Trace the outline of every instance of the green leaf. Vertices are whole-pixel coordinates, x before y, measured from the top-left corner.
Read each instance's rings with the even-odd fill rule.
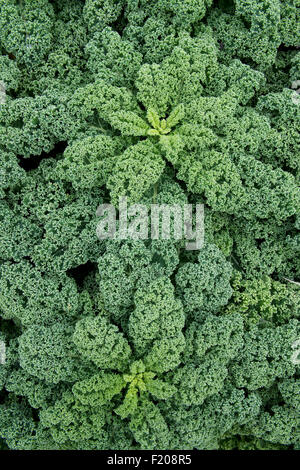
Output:
[[[171,128],[178,124],[184,117],[185,113],[184,110],[184,106],[183,104],[179,104],[170,114],[166,121],[166,125]]]
[[[99,374],[95,375],[88,379],[76,383],[73,387],[73,392],[75,396],[79,401],[85,405],[96,406],[102,405],[109,402],[115,395],[119,394],[126,385],[126,383],[123,378],[121,374],[107,373],[101,371]]]
[[[152,108],[149,108],[147,112],[147,118],[149,122],[154,128],[158,130],[160,127],[160,121],[158,113]]]
[[[129,111],[120,111],[114,113],[110,116],[109,121],[113,127],[119,130],[123,135],[136,136],[146,136],[150,128],[148,124],[140,117],[136,113]]]
[[[155,129],[149,129],[147,133],[147,135],[152,136],[156,135],[160,135],[159,131]]]
[[[157,380],[151,380],[147,382],[147,391],[149,392],[155,397],[159,399],[167,399],[171,397],[175,394],[177,388],[173,385],[165,382],[159,379],[155,379]]]
[[[119,416],[123,419],[134,413],[137,408],[138,402],[138,390],[137,388],[133,388],[128,391],[122,404],[114,410]]]
[[[165,167],[165,163],[158,151],[158,148],[147,139],[139,142],[135,145],[128,147],[124,153],[117,157],[116,163],[113,174],[108,178],[107,186],[111,193],[111,199],[113,204],[118,205],[120,196],[127,196],[130,201],[135,203],[139,201],[143,195],[160,177]]]

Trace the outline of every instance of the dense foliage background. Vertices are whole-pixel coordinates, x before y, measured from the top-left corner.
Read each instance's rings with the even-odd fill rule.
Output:
[[[300,101],[299,0],[0,0],[0,260],[0,340],[6,356],[0,365],[0,448],[32,449],[299,449],[299,366],[291,358],[300,335],[299,320],[300,237],[299,198],[300,143],[299,126]],[[117,203],[120,196],[127,196],[131,202],[180,204],[205,203],[205,246],[199,251],[186,251],[182,240],[99,241],[96,235],[96,208],[103,202]]]

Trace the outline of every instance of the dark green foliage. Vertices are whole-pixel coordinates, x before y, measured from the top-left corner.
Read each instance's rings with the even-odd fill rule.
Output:
[[[198,263],[186,263],[179,268],[176,277],[177,294],[182,298],[183,303],[186,313],[190,312],[191,317],[199,320],[207,315],[207,313],[216,313],[221,307],[227,303],[232,293],[232,290],[229,283],[232,269],[230,264],[226,260],[224,256],[218,248],[214,245],[207,245],[200,250],[198,257]]]
[[[43,380],[48,383],[56,384],[61,381],[72,382],[89,371],[89,369],[94,370],[80,358],[72,341],[72,327],[61,324],[56,324],[48,327],[44,326],[33,326],[24,331],[19,340],[19,350],[20,364],[22,368],[31,375]]]
[[[76,345],[79,350],[85,357],[90,359],[99,367],[103,369],[122,369],[127,362],[131,352],[130,348],[127,342],[123,337],[122,333],[119,332],[117,327],[109,324],[106,320],[99,317],[87,318],[78,322],[77,322],[73,338]]]
[[[296,373],[297,365],[292,361],[293,345],[299,337],[299,321],[295,320],[291,321],[282,326],[273,329],[265,328],[261,330],[257,327],[246,333],[244,347],[239,356],[239,360],[233,362],[231,372],[234,383],[239,387],[244,387],[250,390],[256,390],[262,387],[268,387],[278,378],[290,377]]]
[[[75,281],[65,276],[60,278],[44,274],[32,266],[29,262],[25,260],[17,264],[3,263],[0,270],[0,282],[1,286],[0,305],[3,319],[12,319],[18,324],[29,327],[33,324],[40,324],[47,325],[70,319],[78,314],[79,298],[76,286]]]
[[[1,0],[0,7],[0,37],[1,45],[6,52],[14,55],[17,61],[20,65],[24,65],[30,68],[42,62],[51,49],[52,41],[52,29],[54,17],[53,7],[48,0],[25,0],[21,2],[14,0]]]

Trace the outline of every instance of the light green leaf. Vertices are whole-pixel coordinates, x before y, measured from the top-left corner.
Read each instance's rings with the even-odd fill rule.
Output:
[[[178,124],[184,117],[185,112],[184,111],[184,106],[183,104],[179,104],[170,114],[166,121],[166,125],[171,128]]]
[[[160,125],[160,121],[158,113],[152,108],[149,108],[147,112],[147,118],[149,122],[155,129],[159,129]]]

